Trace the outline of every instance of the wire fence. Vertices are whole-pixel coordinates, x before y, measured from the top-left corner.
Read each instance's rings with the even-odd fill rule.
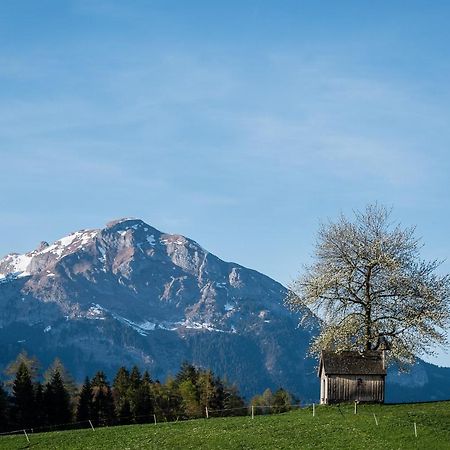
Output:
[[[302,405],[296,404],[279,406],[271,405],[265,405],[245,406],[232,408],[214,409],[206,407],[204,410],[188,413],[184,410],[174,411],[175,410],[161,411],[143,415],[115,417],[111,419],[90,419],[66,423],[28,427],[8,431],[0,432],[0,437],[9,435],[29,433],[30,434],[43,432],[60,431],[76,429],[108,427],[121,425],[153,423],[154,424],[165,424],[176,423],[181,421],[194,420],[204,418],[210,418],[240,416],[251,416],[260,415],[277,414],[301,408],[306,408],[311,405],[304,404]]]
[[[170,411],[170,415],[163,411],[131,417],[130,416],[118,417],[108,420],[96,420],[90,419],[74,422],[17,429],[0,433],[0,439],[6,436],[21,435],[30,443],[30,435],[37,433],[61,431],[80,429],[88,429],[94,432],[99,428],[133,424],[141,424],[168,425],[183,421],[198,419],[207,419],[224,417],[245,416],[255,420],[258,416],[280,414],[295,410],[302,410],[320,422],[321,415],[330,418],[330,411],[333,415],[332,419],[340,420],[346,423],[354,423],[355,416],[364,417],[368,425],[377,427],[388,424],[392,427],[405,427],[418,438],[421,422],[425,423],[428,419],[423,413],[412,408],[407,414],[408,418],[395,417],[392,413],[384,414],[383,405],[379,405],[379,409],[373,405],[366,410],[365,405],[359,405],[355,402],[354,406],[348,404],[342,405],[338,404],[324,408],[314,403],[310,403],[283,405],[254,405],[222,409],[214,409],[206,407],[203,411],[188,415],[185,410],[181,411]]]

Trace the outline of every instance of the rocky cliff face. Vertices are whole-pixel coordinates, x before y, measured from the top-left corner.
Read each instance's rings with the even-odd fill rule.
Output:
[[[174,374],[184,360],[206,367],[238,384],[244,394],[249,396],[268,387],[275,388],[282,386],[306,400],[318,398],[318,384],[315,373],[315,362],[305,357],[312,331],[297,327],[298,319],[282,306],[287,291],[283,286],[264,275],[236,264],[222,261],[195,242],[182,236],[165,234],[140,220],[125,219],[112,222],[102,229],[78,231],[51,244],[42,242],[37,249],[24,255],[10,254],[0,260],[0,370],[23,349],[37,356],[45,366],[56,356],[60,357],[78,380],[95,370],[104,369],[111,375],[119,366],[136,364],[149,370],[154,377],[163,379],[170,373]],[[402,384],[402,399],[411,399],[407,378],[392,377],[392,385]],[[423,371],[421,377],[426,393],[430,383]],[[447,392],[438,392],[435,396],[444,397]],[[395,388],[391,397],[395,400]]]

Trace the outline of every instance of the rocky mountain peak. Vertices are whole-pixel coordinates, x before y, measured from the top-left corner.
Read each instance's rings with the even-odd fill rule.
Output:
[[[49,244],[44,242],[37,250],[21,255],[9,255],[0,262],[0,275],[5,281],[25,278],[25,289],[34,296],[48,302],[56,301],[67,310],[72,310],[70,317],[89,317],[92,305],[133,322],[139,318],[156,324],[171,323],[175,329],[203,327],[230,332],[244,325],[240,301],[254,301],[261,309],[274,308],[281,312],[281,302],[269,300],[274,294],[278,297],[285,288],[268,278],[233,263],[226,263],[205,250],[197,243],[183,236],[163,233],[139,219],[126,218],[110,221],[104,229],[80,230]],[[134,306],[129,309],[130,301]]]
[[[120,219],[115,219],[107,223],[106,226],[107,229],[117,228],[119,225],[119,228],[126,229],[131,228],[134,226],[141,226],[146,225],[141,219],[135,218],[118,218]]]
[[[49,247],[50,244],[49,243],[45,241],[41,241],[39,245],[36,249],[35,252],[40,252],[44,250],[45,248]]]
[[[131,253],[145,252],[144,247],[154,247],[162,233],[139,219],[126,218],[111,221],[102,229],[85,229],[74,232],[50,244],[43,240],[36,249],[25,254],[11,253],[0,259],[0,278],[8,277],[43,276],[48,272],[53,273],[53,270],[45,270],[55,265],[68,256],[76,253],[79,258],[97,258],[100,251],[100,260],[106,263],[106,253],[126,247],[130,249]]]
[[[160,231],[140,219],[134,218],[121,218],[123,219],[118,219],[108,222],[105,227],[102,231],[107,232],[114,232],[131,230],[134,231],[142,231],[148,233],[153,233],[162,234]]]

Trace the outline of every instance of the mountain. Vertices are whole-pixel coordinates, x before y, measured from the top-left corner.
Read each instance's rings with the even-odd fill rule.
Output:
[[[282,285],[262,274],[234,263],[225,262],[184,236],[163,233],[138,219],[121,219],[109,223],[102,229],[77,231],[51,244],[42,242],[37,249],[25,254],[8,254],[0,262],[0,370],[23,349],[38,357],[45,367],[58,355],[78,381],[101,368],[111,376],[121,365],[137,365],[150,371],[153,377],[163,379],[169,374],[174,374],[184,360],[206,367],[238,384],[243,395],[250,396],[267,388],[284,387],[306,401],[318,397],[318,383],[315,372],[315,361],[305,357],[313,330],[298,327],[298,318],[282,305],[288,291]],[[420,362],[409,375],[390,374],[390,399],[412,400],[450,397],[450,387],[436,386],[436,381],[450,375],[446,370]]]

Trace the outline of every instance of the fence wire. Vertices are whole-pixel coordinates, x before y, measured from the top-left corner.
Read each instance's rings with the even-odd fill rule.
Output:
[[[287,405],[254,405],[222,409],[213,409],[205,408],[205,410],[192,415],[187,415],[185,411],[160,411],[146,415],[117,417],[111,420],[88,420],[34,427],[28,427],[0,433],[0,438],[21,434],[27,437],[35,433],[64,431],[78,429],[90,429],[135,424],[141,424],[168,425],[183,421],[212,418],[245,416],[253,418],[264,415],[280,414],[295,410],[301,410],[312,414],[319,423],[323,411],[329,417],[330,411],[335,411],[335,417],[350,425],[356,417],[364,417],[375,426],[381,426],[385,425],[407,427],[413,429],[417,437],[417,429],[427,422],[427,416],[413,408],[408,414],[408,419],[396,417],[383,411],[383,407],[388,405],[381,405],[378,413],[372,404],[370,411],[366,410],[364,405],[357,405],[356,412],[352,404],[338,404],[326,407],[312,403],[297,404]]]

